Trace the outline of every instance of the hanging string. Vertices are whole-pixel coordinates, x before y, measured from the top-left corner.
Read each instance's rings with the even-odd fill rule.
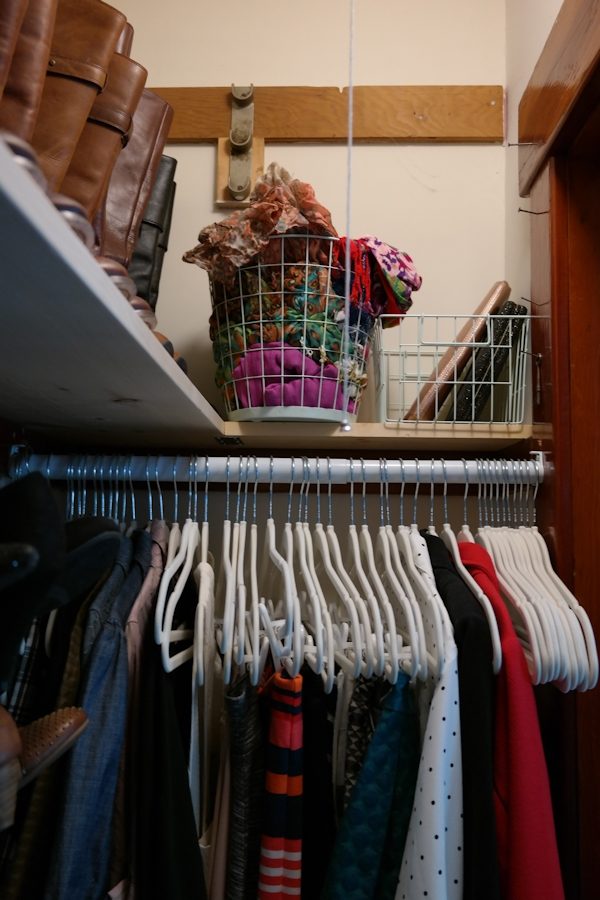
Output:
[[[353,79],[354,57],[354,34],[355,0],[349,0],[349,44],[348,67],[348,116],[346,202],[346,237],[345,260],[345,274],[344,333],[343,411],[344,415],[342,426],[343,431],[349,431],[351,427],[348,419],[349,387],[350,341],[350,330],[349,326],[350,314],[351,266],[351,218],[352,196],[352,160],[353,138]]]

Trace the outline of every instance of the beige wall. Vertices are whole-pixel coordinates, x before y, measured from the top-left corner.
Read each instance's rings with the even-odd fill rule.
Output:
[[[527,258],[524,238],[518,242],[519,254],[514,256],[514,228],[507,225],[507,211],[517,204],[513,178],[507,183],[508,150],[500,146],[385,146],[354,147],[352,161],[351,234],[372,233],[412,254],[425,282],[415,298],[414,311],[469,313],[493,281],[506,277],[509,270],[521,290]],[[219,85],[228,83],[343,85],[348,83],[348,0],[305,0],[301,3],[270,0],[222,0],[218,3],[153,0],[120,0],[119,5],[136,29],[132,55],[149,69],[149,85]],[[558,6],[557,0],[429,0],[425,4],[398,0],[356,0],[353,73],[355,84],[509,84],[513,98],[540,47]],[[181,254],[193,245],[200,228],[221,216],[212,206],[215,154],[213,147],[168,147],[168,152],[178,158],[176,207],[158,307],[159,325],[189,361],[192,378],[215,405],[220,402],[212,384],[212,361],[206,326],[210,308],[206,273],[181,262]],[[344,147],[268,145],[265,162],[277,160],[298,177],[313,184],[320,200],[330,208],[340,234],[346,230],[346,151]],[[519,7],[525,6],[536,13],[530,19]],[[514,23],[524,30],[513,40]]]

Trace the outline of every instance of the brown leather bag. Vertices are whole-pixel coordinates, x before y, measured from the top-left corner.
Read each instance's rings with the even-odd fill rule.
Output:
[[[173,116],[173,111],[169,104],[147,88],[143,92],[133,118],[133,131],[131,139],[118,158],[111,177],[106,198],[100,243],[101,252],[127,266],[130,262],[143,214],[153,187]]]
[[[115,163],[122,149],[127,144],[132,131],[133,116],[140,100],[147,76],[147,70],[138,63],[121,54],[115,53],[110,64],[105,90],[96,99],[81,135],[61,188],[62,193],[74,198],[83,206],[90,220],[94,218],[103,201]]]
[[[30,0],[22,23],[6,84],[0,105],[0,126],[26,141],[30,142],[34,132],[43,92],[57,8],[57,0]]]
[[[4,89],[8,75],[23,19],[27,9],[27,0],[3,0],[0,4],[0,98]]]
[[[48,66],[38,118],[31,142],[38,155],[41,166],[53,191],[60,188],[97,95],[105,87],[108,69],[118,40],[126,23],[126,18],[122,13],[100,0],[59,0]]]

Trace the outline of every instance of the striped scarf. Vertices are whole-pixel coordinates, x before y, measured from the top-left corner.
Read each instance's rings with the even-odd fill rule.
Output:
[[[260,870],[258,900],[283,900],[301,896],[301,873],[303,766],[302,675],[291,678],[284,673],[275,673],[266,686],[270,717],[266,764],[266,775],[263,829],[261,839]]]

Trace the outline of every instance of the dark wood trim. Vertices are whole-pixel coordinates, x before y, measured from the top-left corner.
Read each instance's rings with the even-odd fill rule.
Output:
[[[583,105],[583,110],[578,108],[583,94],[587,91],[597,99],[600,89],[595,79],[600,61],[600,0],[564,0],[563,4],[527,87],[519,106],[519,143],[533,145],[519,147],[519,182],[521,195],[526,196],[548,157],[568,141],[567,131],[576,133],[589,113],[591,96]]]

